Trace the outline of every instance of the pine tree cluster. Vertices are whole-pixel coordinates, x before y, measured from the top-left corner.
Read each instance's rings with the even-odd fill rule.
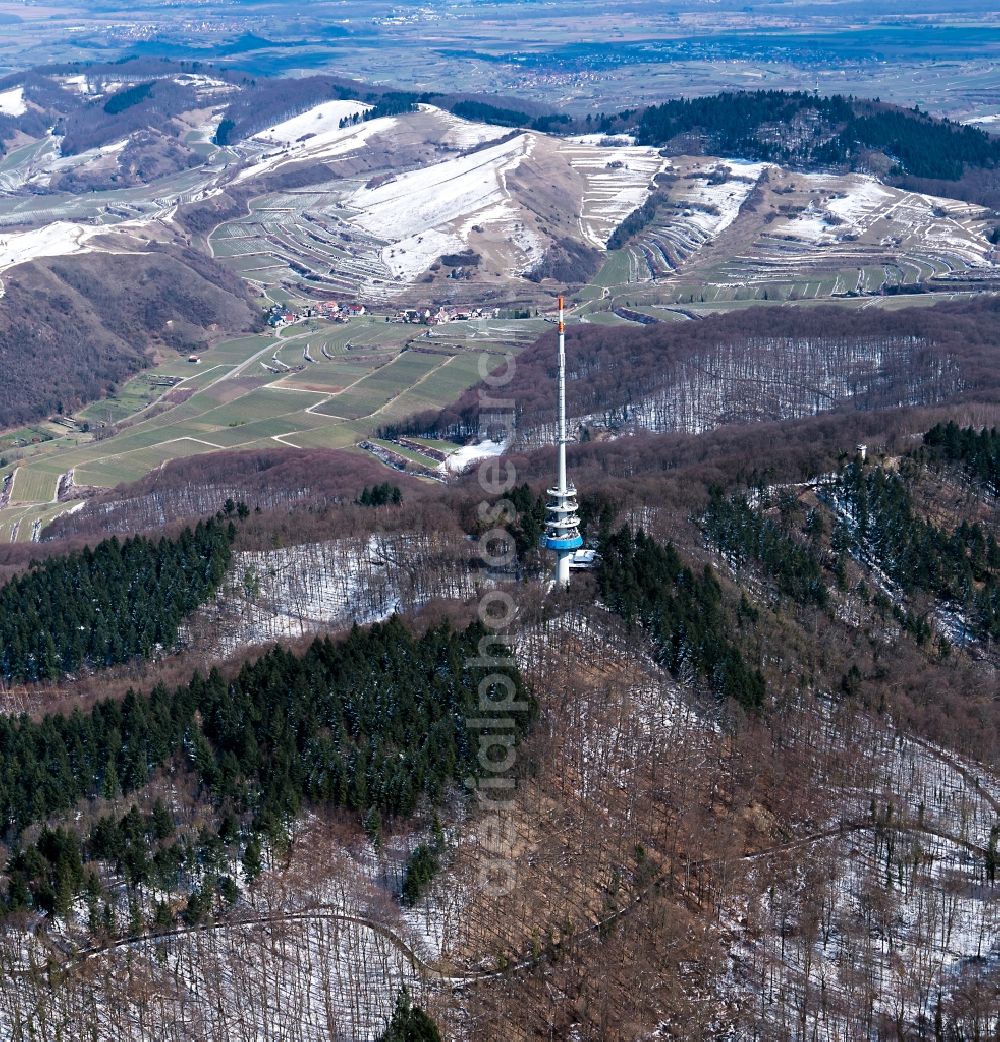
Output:
[[[820,557],[814,548],[794,538],[776,521],[750,506],[745,496],[738,495],[727,498],[716,490],[711,496],[703,521],[706,536],[739,567],[751,560],[758,562],[768,574],[776,580],[779,591],[801,603],[826,604],[827,590],[824,584]]]
[[[397,486],[387,482],[370,487],[365,486],[362,492],[355,502],[359,505],[366,506],[399,505],[402,501],[402,490]]]
[[[709,565],[699,577],[683,563],[673,544],[661,545],[641,530],[635,533],[627,526],[601,540],[600,553],[602,565],[599,575],[600,592],[608,608],[623,616],[631,624],[640,624],[650,634],[656,648],[658,661],[678,679],[702,675],[720,698],[733,699],[749,709],[763,705],[766,689],[762,674],[748,665],[738,647],[731,641],[720,586]]]
[[[995,428],[984,428],[977,430],[972,427],[961,428],[952,420],[945,424],[937,424],[924,435],[924,444],[930,451],[931,458],[940,458],[948,461],[961,463],[969,475],[983,484],[996,495],[1000,494],[1000,431]]]
[[[981,637],[1000,638],[1000,547],[992,534],[986,535],[980,525],[964,521],[950,533],[918,515],[909,484],[909,471],[891,471],[855,460],[844,469],[835,484],[835,493],[849,509],[855,525],[846,537],[864,555],[873,557],[888,576],[905,592],[923,591],[968,611],[974,631]]]
[[[88,711],[33,720],[0,718],[0,829],[14,853],[8,865],[7,907],[55,908],[49,892],[77,892],[86,882],[81,857],[112,863],[131,885],[154,880],[167,891],[179,882],[181,869],[224,861],[224,852],[242,856],[249,877],[260,871],[262,841],[279,836],[304,804],[344,806],[362,814],[411,816],[421,800],[436,802],[451,782],[480,772],[478,734],[487,734],[491,700],[512,698],[530,708],[534,706],[509,655],[497,648],[492,662],[478,659],[486,631],[478,621],[460,633],[444,625],[415,638],[397,618],[366,630],[354,629],[344,642],[318,639],[301,658],[277,646],[228,681],[216,670],[172,691],[160,684],[147,697],[130,692],[122,702],[104,700]],[[50,856],[53,841],[20,848],[23,831],[98,795],[111,798],[142,788],[158,769],[170,766],[192,771],[208,801],[217,808],[223,822],[218,834],[205,836],[195,848],[166,842],[172,834],[170,816],[160,807],[146,820],[134,809],[122,818],[101,819],[84,845]],[[530,722],[531,713],[503,713],[502,727],[520,737]]]
[[[49,558],[0,589],[0,671],[5,679],[28,682],[59,677],[82,667],[100,668],[138,657],[147,658],[157,649],[175,646],[181,621],[209,598],[219,584],[229,563],[235,528],[213,519],[183,531],[176,539],[136,537],[121,543],[115,537],[78,552]]]

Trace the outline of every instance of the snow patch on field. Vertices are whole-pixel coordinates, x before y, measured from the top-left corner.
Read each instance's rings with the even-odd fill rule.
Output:
[[[654,149],[645,147],[600,145],[602,135],[588,135],[569,139],[559,144],[559,152],[582,178],[584,184],[580,220],[580,231],[584,240],[600,249],[604,248],[607,240],[623,219],[644,202],[654,184],[654,177],[671,164]]]
[[[120,154],[129,143],[130,138],[124,138],[119,141],[95,147],[76,154],[58,157],[47,166],[46,173],[66,168],[85,166],[89,163]]]
[[[846,195],[831,200],[827,205],[827,210],[853,225],[861,225],[867,222],[875,211],[881,212],[892,198],[893,193],[874,179],[855,174]]]
[[[287,145],[292,145],[306,138],[312,143],[313,137],[341,132],[340,121],[368,111],[372,106],[358,101],[331,100],[316,106],[299,115],[256,135],[257,139],[269,144],[277,143]]]
[[[26,105],[24,99],[23,86],[18,86],[5,91],[0,92],[0,113],[13,116],[18,116],[23,115],[26,110]]]
[[[393,247],[382,250],[381,258],[400,281],[410,282],[424,272],[439,256],[452,252],[460,252],[466,245],[456,233],[434,229],[430,229],[420,234],[415,234],[396,242]]]
[[[606,142],[612,141],[626,145],[635,145],[635,135],[623,134],[610,135],[602,133],[592,133],[590,134],[576,135],[565,139],[572,144],[606,147],[616,147],[607,145]]]
[[[677,270],[711,244],[736,221],[750,195],[756,188],[769,164],[747,162],[743,160],[706,158],[701,160],[692,168],[689,160],[683,161],[676,180],[669,191],[673,209],[660,216],[643,237],[644,262],[641,268],[653,275],[670,273]]]
[[[201,96],[211,96],[223,93],[230,93],[240,90],[236,85],[220,79],[204,75],[189,73],[183,73],[173,77],[173,81],[179,85],[184,86],[194,87]]]
[[[735,221],[743,205],[769,164],[763,163],[753,163],[737,160],[726,160],[723,165],[731,169],[731,178],[716,185],[709,180],[693,182],[686,201],[696,206],[710,207],[711,211],[694,209],[687,217],[694,225],[713,238],[719,235]]]
[[[85,94],[90,93],[90,86],[88,78],[84,75],[78,74],[79,75],[61,76],[53,77],[63,88],[74,93]]]
[[[464,248],[464,238],[475,224],[491,224],[512,232],[520,222],[520,212],[507,186],[506,176],[531,154],[534,140],[530,134],[520,136],[469,155],[457,156],[430,166],[410,171],[382,185],[358,189],[346,202],[355,211],[354,223],[389,243],[382,251],[381,259],[399,279],[409,279],[427,269],[443,252]],[[531,259],[526,255],[518,258],[522,267]]]
[[[818,195],[801,213],[773,225],[773,234],[828,248],[840,243],[861,241],[871,246],[890,248],[904,255],[907,247],[918,255],[938,256],[952,267],[988,265],[990,252],[984,233],[986,211],[980,207],[950,199],[890,188],[867,176],[855,174],[845,178],[826,175],[804,175]],[[828,192],[837,193],[826,199]]]
[[[43,227],[20,233],[8,235],[0,240],[0,271],[18,264],[44,257],[57,257],[70,255],[86,250],[88,240],[98,234],[106,233],[108,229],[98,226],[90,226],[64,221],[57,221]]]
[[[510,129],[491,125],[467,121],[445,110],[431,105],[422,104],[417,107],[423,112],[433,115],[443,127],[443,132],[440,138],[441,143],[460,149],[469,149],[498,139],[510,133]]]
[[[463,446],[453,453],[443,462],[437,468],[440,472],[448,474],[459,474],[463,472],[473,464],[487,458],[499,456],[506,452],[508,447],[507,439],[500,442],[485,440],[473,445]]]
[[[134,85],[135,81],[97,77],[91,77],[84,74],[77,74],[53,77],[62,87],[75,93],[92,97],[96,97],[115,92],[123,87]]]
[[[383,117],[351,127],[339,128],[339,122],[335,129],[326,130],[306,139],[289,144],[276,140],[269,142],[263,137],[254,140],[258,146],[270,145],[281,148],[280,152],[265,155],[241,171],[236,178],[237,183],[261,176],[289,163],[296,162],[325,160],[345,155],[363,148],[371,137],[394,128],[396,117]]]

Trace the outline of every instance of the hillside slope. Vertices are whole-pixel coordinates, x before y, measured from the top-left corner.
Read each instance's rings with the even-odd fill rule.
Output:
[[[568,377],[567,408],[573,432],[582,440],[639,431],[700,433],[720,426],[803,418],[824,412],[887,411],[967,400],[995,401],[1000,391],[993,362],[1000,343],[995,327],[1000,301],[992,296],[971,302],[944,303],[928,308],[857,312],[833,307],[798,309],[751,308],[694,322],[658,324],[630,330],[594,325],[571,326],[567,334]],[[518,404],[516,417],[480,411],[476,387],[440,415],[415,417],[407,430],[424,429],[459,437],[514,434],[521,444],[535,446],[553,441],[551,394],[556,355],[554,333],[548,333],[520,357],[508,390]]]
[[[157,350],[188,351],[224,332],[251,330],[257,327],[260,317],[244,284],[199,253],[177,247],[165,247],[141,254],[95,253],[23,264],[4,277],[5,294],[0,315],[0,425],[7,426],[34,420],[58,411],[71,412],[83,403],[102,397],[114,385],[147,364]]]

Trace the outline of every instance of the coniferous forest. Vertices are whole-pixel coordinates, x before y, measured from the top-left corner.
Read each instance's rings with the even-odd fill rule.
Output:
[[[176,539],[137,537],[120,542],[114,537],[75,553],[49,558],[0,589],[0,668],[6,680],[27,681],[56,678],[79,669],[104,667],[137,657],[148,658],[156,650],[174,647],[182,620],[210,597],[218,586],[229,563],[235,528],[212,519],[182,532]]]
[[[599,581],[601,592],[609,608],[622,616],[630,624],[640,624],[651,636],[659,662],[677,678],[701,677],[720,698],[732,699],[747,709],[762,706],[766,691],[763,676],[749,665],[737,645],[729,637],[729,624],[720,585],[709,565],[698,575],[684,564],[673,544],[662,545],[644,533],[625,527],[601,541],[602,564]]]
[[[960,462],[968,474],[996,493],[1000,495],[1000,431],[996,428],[985,428],[961,427],[953,421],[937,424],[924,435],[923,442],[929,451],[930,459],[941,459],[952,462]]]
[[[830,493],[846,507],[850,521],[834,534],[843,545],[852,546],[859,555],[873,557],[880,567],[904,592],[922,591],[968,612],[973,630],[983,637],[1000,637],[1000,548],[994,536],[977,523],[964,522],[950,530],[925,519],[914,503],[914,486],[919,478],[919,467],[911,464],[894,471],[865,465],[855,460],[844,469]],[[930,632],[925,620],[917,631],[921,636]]]
[[[356,628],[341,644],[318,639],[301,658],[279,647],[244,667],[230,682],[214,671],[172,691],[160,684],[148,696],[131,693],[122,701],[104,700],[89,711],[39,720],[0,718],[0,821],[13,853],[7,867],[6,909],[29,908],[61,914],[85,887],[94,899],[101,894],[92,862],[103,862],[123,875],[131,887],[149,883],[169,892],[194,879],[209,880],[189,896],[189,919],[211,911],[215,892],[233,894],[218,872],[227,859],[239,855],[251,880],[260,870],[261,843],[279,840],[295,815],[307,805],[344,807],[364,815],[368,828],[382,817],[411,816],[422,800],[434,805],[455,780],[482,773],[478,734],[490,733],[491,703],[508,698],[511,689],[530,712],[499,714],[495,727],[519,738],[530,724],[532,703],[514,666],[500,649],[493,667],[473,664],[486,630],[477,622],[460,633],[443,624],[418,638],[395,619],[364,631]],[[45,828],[34,842],[23,843],[25,829],[94,797],[109,799],[141,789],[160,770],[192,772],[205,796],[219,811],[220,826],[193,839],[175,838],[172,816],[159,806],[145,819],[134,806],[123,816],[103,816],[83,840],[69,829]]]
[[[825,604],[828,600],[819,556],[815,548],[797,540],[776,521],[750,506],[745,496],[737,495],[727,498],[714,489],[705,515],[704,526],[706,535],[738,568],[750,559],[760,563],[765,571],[776,579],[778,591],[804,603]],[[815,514],[810,522],[811,533],[821,531],[821,522]]]

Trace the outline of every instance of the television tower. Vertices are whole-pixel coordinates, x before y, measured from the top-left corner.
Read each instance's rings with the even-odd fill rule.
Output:
[[[580,522],[575,487],[567,482],[566,453],[567,436],[566,429],[566,403],[564,300],[559,296],[558,352],[558,473],[556,486],[547,490],[549,501],[546,508],[548,513],[544,542],[546,548],[556,553],[554,580],[557,586],[564,587],[569,584],[571,559],[575,551],[582,547],[583,541],[579,531]]]

